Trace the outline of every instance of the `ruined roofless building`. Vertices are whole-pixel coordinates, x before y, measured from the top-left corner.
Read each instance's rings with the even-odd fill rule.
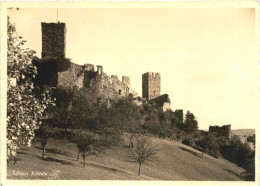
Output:
[[[214,134],[217,136],[224,137],[229,140],[231,139],[231,125],[224,125],[221,127],[220,127],[216,125],[217,126],[209,126],[209,133]]]
[[[55,23],[43,23],[42,21],[41,25],[42,31],[42,58],[65,58],[65,54],[66,36],[66,30],[65,23],[59,23],[61,22]]]
[[[147,73],[142,74],[142,97],[148,99],[146,100],[150,100],[160,96],[160,92],[161,88],[160,87],[161,81],[161,77],[160,73],[151,72],[147,72]]]

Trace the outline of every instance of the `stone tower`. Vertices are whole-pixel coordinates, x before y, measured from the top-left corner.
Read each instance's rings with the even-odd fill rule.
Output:
[[[148,100],[153,99],[159,96],[160,96],[160,90],[161,78],[160,73],[151,72],[147,72],[147,73],[142,74],[142,97],[147,99]]]
[[[48,57],[61,58],[65,58],[65,42],[66,30],[65,23],[59,23],[61,22],[55,23],[46,23],[42,22],[41,24],[42,30],[42,58]]]

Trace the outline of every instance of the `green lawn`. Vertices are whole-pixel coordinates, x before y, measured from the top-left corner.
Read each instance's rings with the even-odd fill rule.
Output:
[[[141,176],[137,176],[138,164],[127,162],[127,156],[130,149],[126,147],[128,140],[127,136],[122,136],[123,140],[121,146],[112,146],[103,150],[104,151],[97,156],[91,156],[87,157],[87,162],[86,167],[83,167],[82,159],[76,161],[77,152],[75,144],[68,143],[63,140],[52,140],[47,144],[46,157],[45,161],[41,159],[40,143],[33,143],[31,147],[26,147],[24,146],[19,149],[17,157],[20,160],[14,165],[11,163],[8,164],[8,179],[46,179],[55,180],[60,179],[71,180],[75,179],[80,180],[161,180],[177,180],[181,181],[186,180],[231,180],[229,181],[241,180],[239,175],[245,170],[230,162],[223,159],[216,159],[205,154],[202,156],[200,152],[178,142],[159,139],[154,139],[154,142],[160,149],[158,156],[158,160],[142,166],[141,172]]]

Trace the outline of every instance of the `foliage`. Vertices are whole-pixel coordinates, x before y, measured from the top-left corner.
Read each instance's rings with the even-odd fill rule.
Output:
[[[207,135],[203,137],[195,143],[201,148],[202,154],[203,156],[203,153],[206,153],[212,156],[217,158],[221,156],[221,147],[222,141],[221,137],[217,137],[212,134],[207,134]]]
[[[7,142],[8,156],[16,156],[16,150],[21,143],[25,143],[29,146],[34,136],[34,130],[38,129],[39,125],[41,124],[41,120],[44,116],[43,114],[46,109],[53,101],[50,96],[49,91],[46,91],[42,93],[36,92],[32,80],[37,72],[37,68],[31,63],[33,56],[35,52],[23,47],[26,41],[22,39],[22,37],[17,35],[15,28],[15,25],[10,23],[8,18],[7,32],[8,36],[7,71],[7,138]],[[37,93],[38,99],[36,96]]]
[[[250,148],[249,144],[247,142],[243,143],[240,139],[239,136],[233,135],[231,138],[230,144],[222,147],[222,153],[226,159],[227,159],[243,167],[245,167],[250,163],[251,159],[255,156],[255,152],[254,150]]]
[[[64,137],[66,138],[67,129],[71,126],[72,114],[71,109],[72,111],[72,102],[76,89],[74,88],[67,88],[59,87],[54,91],[52,92],[52,96],[56,98],[56,107],[52,109],[52,120],[53,126],[57,126],[57,127],[65,129],[65,135]]]
[[[184,130],[188,133],[187,134],[195,133],[193,132],[197,131],[198,127],[198,123],[194,115],[189,111],[188,110],[185,116],[184,126]]]
[[[120,130],[126,132],[130,134],[129,144],[129,148],[131,145],[133,136],[141,132],[141,125],[143,116],[142,116],[140,107],[136,106],[132,101],[130,98],[122,98],[117,101],[112,105],[110,109],[110,114],[107,116],[111,116],[111,118],[107,118],[109,122],[110,120],[116,127],[117,125],[117,130]]]
[[[78,151],[77,160],[78,160],[80,154],[81,154],[83,159],[84,167],[86,166],[86,157],[90,155],[97,155],[97,154],[100,150],[100,142],[99,144],[100,139],[98,135],[92,132],[86,131],[79,131],[81,132],[76,132],[74,133],[74,137],[72,138],[72,142],[76,143]]]
[[[42,124],[39,128],[39,129],[35,131],[35,134],[37,138],[41,143],[42,151],[42,157],[44,160],[45,156],[45,149],[47,144],[47,140],[52,136],[53,130],[51,127],[46,124]]]
[[[131,152],[129,156],[130,162],[137,162],[139,165],[138,172],[138,176],[140,176],[142,163],[143,164],[147,163],[153,161],[154,161],[158,158],[156,156],[159,150],[156,146],[153,145],[151,140],[147,137],[140,135],[137,138],[137,142],[135,147]]]

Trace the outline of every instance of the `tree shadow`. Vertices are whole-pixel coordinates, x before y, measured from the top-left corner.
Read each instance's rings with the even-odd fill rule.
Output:
[[[95,163],[86,162],[86,165],[92,166],[92,167],[104,169],[110,171],[121,173],[123,173],[127,174],[127,172],[125,172],[125,171],[114,168],[108,167],[103,165],[93,164]]]
[[[17,151],[17,154],[23,154],[28,155],[28,153],[19,151]]]
[[[47,152],[55,154],[61,154],[59,155],[69,156],[69,153],[63,151],[55,148],[46,148],[46,152]],[[36,149],[41,150],[42,150],[42,147],[35,147]]]
[[[203,158],[201,154],[198,153],[188,149],[182,147],[178,147],[182,150],[188,152],[191,154],[200,158]]]
[[[64,165],[73,165],[73,163],[64,161],[65,160],[62,160],[50,157],[43,158],[39,157],[41,159],[45,161],[51,162],[55,162],[60,163]]]
[[[65,152],[61,150],[54,148],[46,148],[46,151],[52,153],[63,155],[67,156],[70,154],[67,152]]]
[[[226,171],[230,173],[243,180],[244,180],[244,177],[240,174],[238,174],[230,170],[226,169],[223,169]]]

